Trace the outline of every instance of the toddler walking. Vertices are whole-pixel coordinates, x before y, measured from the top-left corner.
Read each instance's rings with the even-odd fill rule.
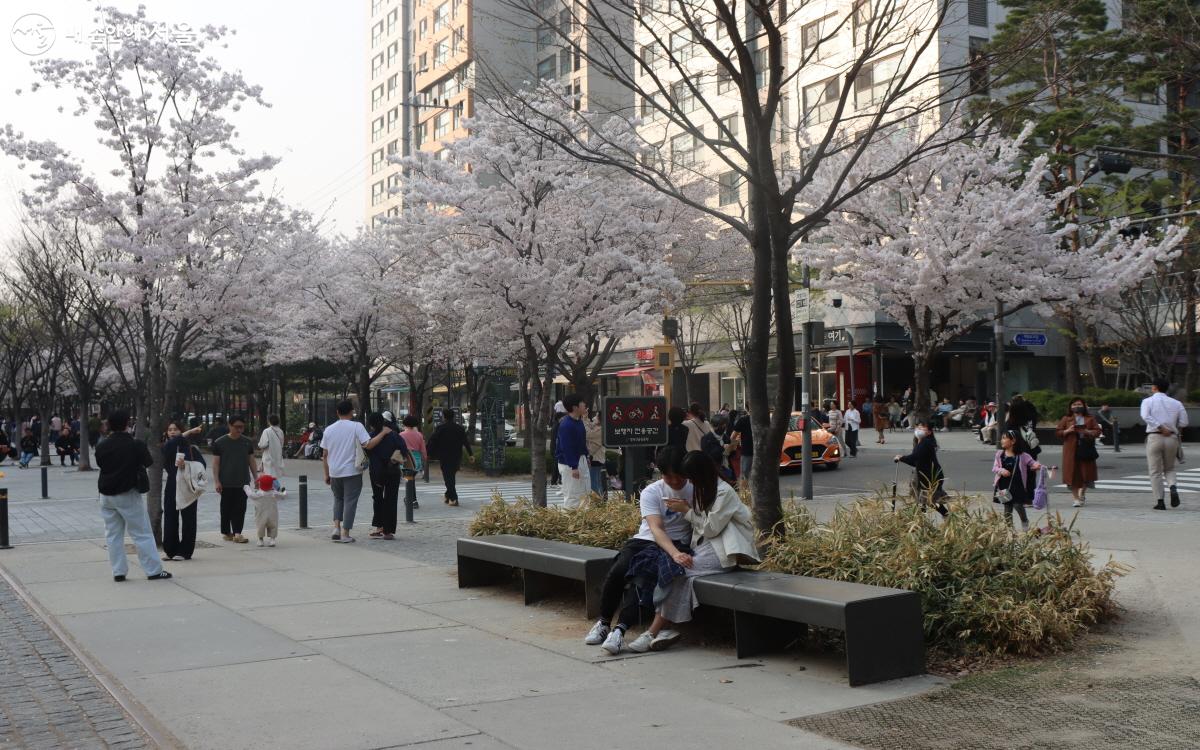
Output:
[[[280,489],[280,484],[276,478],[265,474],[260,474],[257,478],[255,487],[246,486],[245,490],[248,497],[253,500],[255,512],[255,521],[258,539],[257,546],[275,547],[278,528],[278,501],[286,498],[286,492]]]

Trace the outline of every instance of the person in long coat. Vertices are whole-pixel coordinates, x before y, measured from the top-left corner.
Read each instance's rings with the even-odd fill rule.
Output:
[[[179,512],[176,502],[177,455],[183,453],[186,460],[197,461],[206,466],[205,460],[196,444],[203,430],[199,418],[193,417],[186,431],[182,431],[180,422],[169,422],[167,429],[167,439],[162,447],[162,457],[166,480],[163,484],[162,546],[164,555],[170,559],[191,559],[194,553],[197,530],[197,515],[198,501]]]
[[[1071,402],[1068,414],[1061,418],[1056,428],[1056,433],[1062,441],[1062,481],[1071,488],[1074,507],[1083,507],[1086,500],[1086,491],[1089,485],[1097,480],[1098,475],[1096,459],[1081,457],[1087,455],[1096,456],[1096,439],[1101,436],[1102,430],[1097,420],[1089,413],[1084,399],[1078,398]]]

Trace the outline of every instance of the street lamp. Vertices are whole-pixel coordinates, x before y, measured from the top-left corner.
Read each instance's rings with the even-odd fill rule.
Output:
[[[801,357],[802,384],[801,388],[802,402],[802,499],[809,501],[813,500],[812,469],[812,446],[809,385],[811,378],[811,340],[813,333],[811,300],[810,296],[811,282],[810,268],[805,262],[802,269],[802,284],[805,301],[805,319],[802,323],[803,327]],[[827,227],[830,222],[826,219],[821,219],[812,224],[800,237],[800,242],[806,242],[809,234],[812,230]]]

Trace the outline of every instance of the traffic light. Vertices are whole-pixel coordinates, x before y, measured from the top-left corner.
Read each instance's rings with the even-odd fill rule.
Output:
[[[677,319],[667,317],[663,319],[661,328],[663,337],[673,341],[677,339],[679,335],[679,327]]]

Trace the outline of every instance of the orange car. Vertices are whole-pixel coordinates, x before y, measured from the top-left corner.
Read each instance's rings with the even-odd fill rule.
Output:
[[[810,419],[810,426],[812,450],[812,465],[817,466],[824,466],[832,470],[839,467],[842,455],[840,442],[837,437],[825,429],[814,419]],[[801,427],[803,416],[802,412],[793,412],[790,419],[789,429],[785,436],[780,459],[780,469],[799,468],[802,464],[802,432]]]

